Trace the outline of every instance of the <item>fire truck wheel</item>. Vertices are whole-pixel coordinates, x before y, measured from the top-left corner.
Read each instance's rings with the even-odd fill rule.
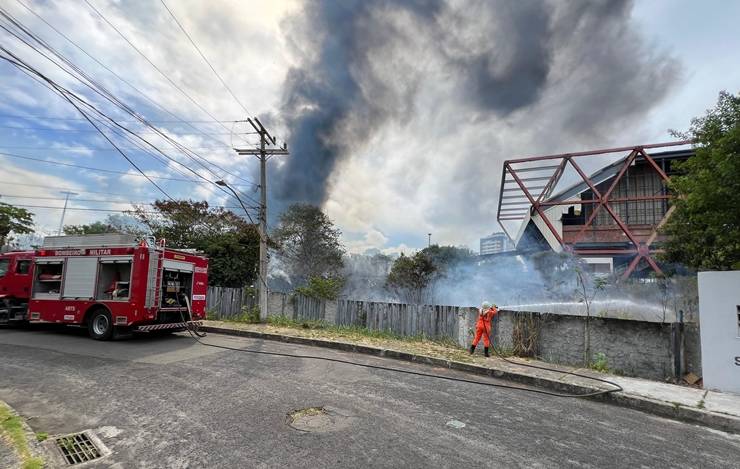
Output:
[[[88,330],[90,337],[96,340],[107,340],[111,338],[114,330],[110,313],[104,309],[99,309],[94,311],[93,311],[88,321]]]

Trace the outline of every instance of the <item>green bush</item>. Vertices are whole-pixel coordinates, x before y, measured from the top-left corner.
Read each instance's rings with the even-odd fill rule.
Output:
[[[223,317],[218,320],[229,322],[254,323],[260,323],[260,312],[258,306],[253,306],[252,308],[242,307],[240,314],[234,316],[228,317]],[[212,317],[207,316],[208,320]]]
[[[606,355],[602,352],[596,353],[592,362],[590,365],[590,368],[596,371],[603,372],[605,373],[609,371],[608,365],[608,361]]]
[[[345,279],[340,277],[329,277],[325,278],[321,277],[311,277],[306,285],[295,288],[295,292],[312,298],[332,300],[336,299],[339,295],[344,287]]]

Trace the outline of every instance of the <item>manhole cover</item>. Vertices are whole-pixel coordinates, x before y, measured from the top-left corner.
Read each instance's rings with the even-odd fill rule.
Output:
[[[102,456],[101,452],[87,433],[83,432],[55,438],[56,447],[60,450],[65,461],[69,465],[73,465],[82,463],[97,459]]]
[[[349,427],[355,418],[348,415],[344,415],[337,409],[331,409],[323,407],[310,407],[293,411],[287,414],[287,424],[298,431],[323,433],[340,430]]]

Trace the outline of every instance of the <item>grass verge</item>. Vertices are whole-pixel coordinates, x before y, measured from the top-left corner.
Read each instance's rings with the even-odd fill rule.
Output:
[[[308,338],[329,340],[359,344],[400,351],[465,362],[475,362],[477,357],[471,357],[464,348],[460,347],[454,340],[428,337],[423,335],[411,336],[402,336],[389,331],[378,331],[356,326],[339,326],[316,320],[295,320],[291,318],[282,316],[271,316],[266,323],[259,324],[251,321],[240,321],[238,317],[229,321],[219,320],[227,327],[232,327],[237,329],[250,330]]]
[[[27,438],[22,423],[21,418],[13,413],[8,406],[0,401],[0,433],[2,437],[8,441],[15,450],[21,461],[23,469],[39,469],[44,467],[44,460],[38,457],[35,457],[31,454]]]

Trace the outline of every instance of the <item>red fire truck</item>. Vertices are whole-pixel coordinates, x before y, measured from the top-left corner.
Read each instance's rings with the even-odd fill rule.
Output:
[[[46,237],[41,248],[34,253],[24,287],[18,276],[12,283],[14,289],[30,287],[27,316],[30,323],[55,323],[86,326],[91,337],[98,340],[109,340],[116,329],[123,331],[183,330],[190,324],[200,325],[199,320],[205,316],[208,259],[189,252],[167,249],[163,243],[150,239],[139,241],[132,235],[116,234]]]
[[[0,325],[15,322],[22,322],[27,320],[27,306],[31,293],[34,251],[23,251],[21,252],[11,252],[0,254]]]

